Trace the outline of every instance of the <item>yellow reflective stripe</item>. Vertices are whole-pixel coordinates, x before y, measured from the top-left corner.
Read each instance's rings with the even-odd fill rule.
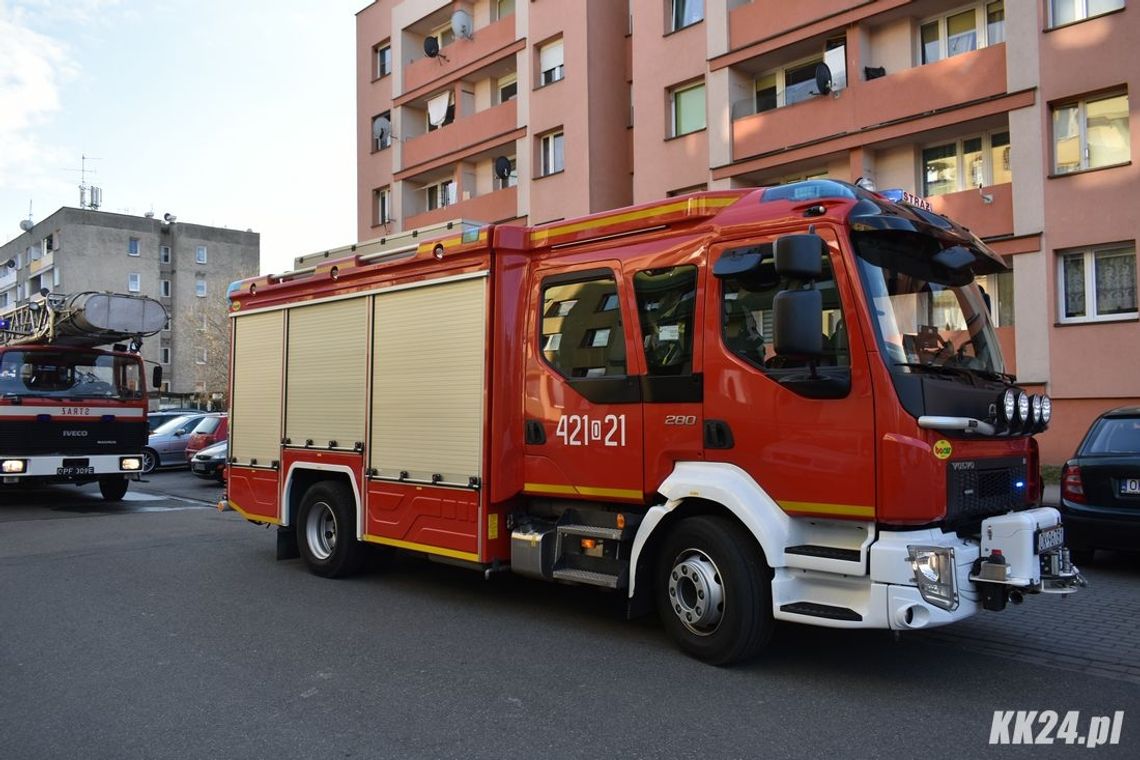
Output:
[[[592,496],[641,500],[643,496],[642,492],[636,490],[567,485],[532,483],[524,483],[524,491],[540,491],[546,493],[576,496]]]
[[[282,525],[281,520],[261,515],[256,515],[248,513],[233,501],[229,499],[228,504],[230,508],[239,513],[245,519],[252,522],[259,522],[277,525]]]
[[[479,562],[479,556],[476,554],[416,543],[372,535],[365,535],[364,540],[370,542],[411,550],[434,554],[474,562]]]
[[[738,197],[718,198],[688,199],[661,206],[618,214],[542,230],[534,230],[531,235],[531,245],[540,247],[549,244],[549,240],[554,237],[636,220],[665,215],[685,210],[695,213],[704,213],[713,209],[725,208],[740,199]]]
[[[786,512],[807,512],[823,514],[831,514],[874,518],[875,514],[874,506],[803,502],[783,501],[778,504]]]

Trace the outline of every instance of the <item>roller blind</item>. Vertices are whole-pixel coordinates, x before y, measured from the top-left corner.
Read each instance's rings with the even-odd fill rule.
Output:
[[[258,465],[268,465],[279,458],[281,433],[280,425],[282,392],[281,378],[283,354],[283,311],[235,317],[233,398],[230,425],[231,454],[239,464],[250,464],[254,459]]]

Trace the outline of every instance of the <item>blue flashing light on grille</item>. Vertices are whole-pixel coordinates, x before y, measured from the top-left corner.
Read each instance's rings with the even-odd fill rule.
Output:
[[[1014,485],[1016,489],[1020,490],[1024,488],[1025,486],[1025,482],[1023,481],[1016,481]]]
[[[114,422],[116,418],[114,414],[103,414],[100,419],[101,422],[106,423]]]
[[[52,418],[50,414],[36,414],[36,422],[50,422]]]

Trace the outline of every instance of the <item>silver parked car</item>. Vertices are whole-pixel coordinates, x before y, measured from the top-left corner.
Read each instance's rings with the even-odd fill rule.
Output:
[[[143,451],[143,473],[150,473],[160,467],[173,465],[186,466],[187,462],[185,451],[191,433],[200,421],[206,416],[204,412],[179,416],[164,422],[150,434],[148,444]]]

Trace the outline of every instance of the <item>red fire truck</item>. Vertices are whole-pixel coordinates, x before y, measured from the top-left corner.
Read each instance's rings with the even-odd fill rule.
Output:
[[[48,295],[39,297],[0,316],[0,484],[22,487],[45,483],[85,483],[98,481],[104,500],[120,501],[128,489],[128,477],[142,471],[142,450],[147,441],[147,402],[143,362],[138,353],[142,338],[160,331],[167,321],[166,309],[153,299],[123,294],[87,292],[70,296]],[[155,367],[153,384],[160,385],[161,368]]]
[[[600,586],[628,596],[631,615],[657,608],[670,635],[690,654],[716,664],[744,659],[763,647],[776,619],[833,627],[908,630],[946,624],[1039,592],[1068,593],[1083,581],[1068,556],[1057,510],[1039,506],[1041,485],[1035,440],[1052,415],[1049,398],[1022,392],[1007,373],[976,276],[1005,269],[1004,262],[969,231],[926,208],[837,181],[817,180],[768,188],[705,192],[530,228],[456,223],[299,258],[296,272],[241,281],[230,288],[233,344],[228,505],[252,522],[278,525],[278,557],[301,555],[314,573],[335,578],[359,569],[367,543],[395,547],[492,573],[503,570],[552,581]]]

